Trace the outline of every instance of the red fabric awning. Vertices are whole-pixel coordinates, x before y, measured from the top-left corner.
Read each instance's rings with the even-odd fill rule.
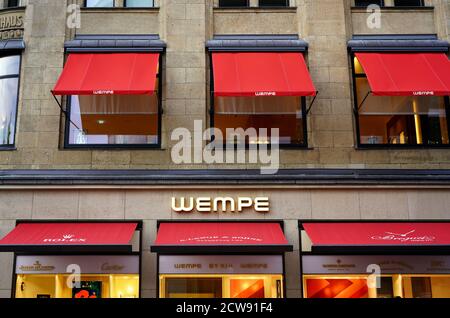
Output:
[[[356,53],[357,58],[361,64],[367,76],[373,94],[379,96],[443,96],[450,95],[450,62],[447,56],[443,53]]]
[[[417,223],[409,222],[377,223],[352,222],[348,223],[304,223],[303,227],[311,241],[313,250],[321,250],[345,248],[362,248],[362,250],[370,250],[371,247],[381,247],[381,250],[391,247],[439,247],[450,246],[450,223]]]
[[[55,95],[151,95],[155,92],[156,81],[159,65],[159,54],[155,53],[96,53],[92,54],[70,54],[63,71],[55,87],[52,92]]]
[[[137,228],[137,223],[21,223],[4,238],[0,242],[0,251],[13,252],[40,252],[52,250],[59,251],[85,252],[92,251],[131,251],[131,241]]]
[[[212,53],[214,78],[214,93],[216,97],[225,96],[233,96],[237,97],[250,96],[316,96],[316,91],[302,54],[298,53],[256,52],[253,53],[245,52],[239,53]]]
[[[280,252],[292,250],[292,246],[290,246],[279,223],[253,223],[245,222],[241,223],[214,222],[210,223],[161,223],[155,243],[152,247],[152,251],[157,252],[172,252],[176,253],[197,252],[202,252],[206,251],[211,252],[232,251],[236,252],[240,251],[253,252]]]

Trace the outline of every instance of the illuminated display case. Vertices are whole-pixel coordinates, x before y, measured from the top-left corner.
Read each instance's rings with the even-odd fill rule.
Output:
[[[139,256],[18,256],[16,260],[16,285],[15,298],[138,298],[140,286],[139,269]]]
[[[272,298],[284,298],[284,290],[283,260],[281,255],[251,255],[247,256],[237,255],[196,255],[186,256],[181,255],[177,256],[160,256],[159,294],[160,298],[238,298],[242,299],[249,298],[255,299]]]

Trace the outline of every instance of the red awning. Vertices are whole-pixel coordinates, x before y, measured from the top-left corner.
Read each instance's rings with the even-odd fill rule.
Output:
[[[450,247],[450,223],[422,223],[404,222],[382,223],[367,223],[351,222],[349,223],[304,223],[303,227],[311,241],[313,251],[348,251],[357,249],[363,252],[373,250],[379,248],[380,252],[386,251],[390,248],[399,248],[403,250],[410,248],[417,249],[428,249],[436,247],[438,251],[444,251],[441,249]]]
[[[240,223],[214,222],[212,223],[161,223],[159,229],[156,240],[152,248],[152,252],[169,253],[220,252],[276,252],[291,251],[292,249],[284,235],[283,231],[279,223],[252,223],[246,222]]]
[[[305,62],[303,55],[300,53],[278,53],[274,52],[258,53],[247,53],[213,53],[214,93],[216,97],[225,96],[236,96],[240,97],[245,96],[316,96],[316,91]]]
[[[53,251],[76,252],[105,251],[106,252],[131,252],[131,241],[137,228],[137,223],[21,223],[4,238],[0,242],[0,251],[7,252],[38,252]]]
[[[361,64],[367,76],[373,94],[380,96],[443,96],[450,95],[450,62],[447,56],[443,53],[356,53],[357,58]]]
[[[151,95],[155,92],[156,78],[159,66],[159,54],[155,53],[111,53],[109,54],[99,53],[93,54],[70,54],[63,71],[52,93],[58,95]]]

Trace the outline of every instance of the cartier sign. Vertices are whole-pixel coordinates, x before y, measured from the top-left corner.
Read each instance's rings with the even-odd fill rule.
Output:
[[[0,14],[0,40],[15,39],[23,37],[24,27],[24,11],[7,11]]]
[[[196,198],[192,197],[188,198],[184,197],[179,198],[173,197],[172,200],[172,210],[178,213],[191,213],[195,211],[202,213],[215,213],[222,212],[241,213],[248,209],[252,209],[259,213],[268,213],[270,210],[270,201],[268,197],[258,197],[254,198],[248,197],[240,197],[236,198],[228,197],[219,197],[215,198],[207,197],[200,197]]]

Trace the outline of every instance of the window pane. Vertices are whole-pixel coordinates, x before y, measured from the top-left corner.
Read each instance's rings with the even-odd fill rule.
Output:
[[[151,96],[145,95],[106,95],[84,96],[72,96],[71,101],[71,116],[69,143],[73,145],[97,145],[158,144],[158,128],[159,122],[158,103],[157,94]]]
[[[412,290],[412,297],[415,298],[432,298],[431,280],[430,277],[413,277],[411,278]]]
[[[302,145],[306,143],[304,133],[304,120],[302,113],[301,101],[299,97],[220,97],[215,99],[215,114],[214,123],[215,127],[221,131],[226,141],[230,143],[235,143],[233,135],[227,135],[227,129],[236,129],[241,128],[245,130],[254,128],[258,134],[258,139],[246,137],[246,143],[269,143],[272,128],[279,129],[280,139],[280,144],[289,144]],[[260,133],[260,129],[267,129],[267,133]],[[215,137],[218,142],[222,141],[219,135]]]
[[[395,0],[394,3],[395,6],[412,6],[410,7],[419,6],[423,6],[423,0]]]
[[[126,7],[154,7],[154,1],[152,0],[126,0],[126,4],[125,2]]]
[[[285,7],[289,6],[289,0],[259,0],[259,6],[264,7]]]
[[[0,80],[0,145],[14,145],[15,134],[16,116],[17,99],[18,85],[18,78],[9,78]]]
[[[222,278],[171,278],[166,280],[165,293],[165,298],[222,298]]]
[[[364,99],[370,91],[370,87],[367,78],[356,78],[357,92],[357,99],[360,125],[360,142],[363,144],[397,144],[420,145],[434,145],[449,144],[448,124],[447,120],[445,102],[444,97],[430,96],[377,96],[369,95],[363,103]]]
[[[87,0],[86,3],[86,7],[114,7],[114,0]]]
[[[0,76],[11,75],[18,75],[20,70],[19,71],[20,65],[20,56],[9,56],[5,57],[1,57],[0,60]]]
[[[379,289],[377,291],[377,298],[394,298],[393,283],[392,277],[381,277],[381,285]]]
[[[20,5],[20,0],[7,0],[6,3],[6,7],[16,7]]]
[[[248,0],[219,0],[219,7],[247,7],[248,5]]]
[[[367,6],[375,4],[381,6],[383,5],[383,1],[381,0],[355,0],[355,6],[358,7],[367,7]]]

